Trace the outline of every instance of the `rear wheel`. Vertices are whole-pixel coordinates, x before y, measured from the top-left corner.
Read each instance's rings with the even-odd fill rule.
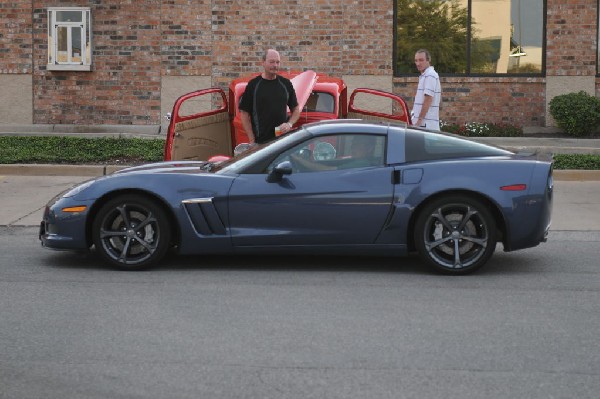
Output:
[[[93,240],[96,250],[100,256],[118,268],[128,270],[142,270],[154,265],[164,257],[170,245],[171,233],[167,215],[155,201],[140,195],[124,195],[111,200],[102,206],[93,222]]]
[[[425,207],[419,215],[416,221],[414,236],[415,244],[422,259],[437,271],[447,274],[466,274],[476,270],[485,264],[494,252],[496,243],[496,231],[493,218],[490,212],[480,201],[464,196],[451,196],[438,199]]]

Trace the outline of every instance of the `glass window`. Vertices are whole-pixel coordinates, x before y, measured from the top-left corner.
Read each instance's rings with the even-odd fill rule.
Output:
[[[432,56],[432,63],[438,73],[447,74],[479,75],[486,74],[542,74],[543,59],[545,0],[397,0],[396,21],[396,56],[395,69],[397,75],[414,74],[416,70],[413,60],[415,51],[421,48],[428,49]]]
[[[304,111],[309,112],[320,112],[333,113],[335,110],[335,100],[333,96],[329,93],[320,92],[312,91],[307,101],[305,106]]]
[[[337,134],[339,135],[321,136],[305,141],[280,154],[269,166],[266,171],[270,172],[276,165],[289,160],[295,173],[319,172],[324,171],[371,167],[379,167],[384,165],[385,137],[377,135],[357,134]]]
[[[48,8],[48,70],[70,70],[87,71],[91,70],[91,33],[90,12],[90,8]]]
[[[501,149],[487,146],[484,144],[472,141],[466,140],[443,134],[433,134],[423,131],[408,130],[406,134],[406,161],[409,162],[470,157],[501,156],[511,154],[511,152]]]

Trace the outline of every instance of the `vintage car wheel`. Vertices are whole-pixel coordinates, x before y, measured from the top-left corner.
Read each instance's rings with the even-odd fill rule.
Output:
[[[474,271],[484,265],[494,252],[496,243],[496,231],[493,218],[490,212],[481,202],[466,196],[451,196],[435,200],[424,208],[417,218],[414,233],[415,244],[422,259],[437,271],[447,274],[466,274]]]
[[[124,195],[113,199],[104,204],[96,216],[93,223],[93,241],[97,252],[106,260],[118,268],[128,270],[140,270],[150,267],[163,258],[169,248],[171,236],[169,223],[167,215],[156,202],[141,195]]]

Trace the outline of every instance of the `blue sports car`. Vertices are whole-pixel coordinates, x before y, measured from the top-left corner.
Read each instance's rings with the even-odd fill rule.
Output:
[[[195,161],[164,162],[133,167],[86,182],[58,196],[47,205],[40,228],[42,246],[60,250],[86,250],[94,247],[97,254],[117,268],[135,270],[147,268],[159,262],[172,247],[181,254],[325,254],[400,256],[416,251],[427,265],[445,274],[467,274],[483,266],[492,255],[499,241],[506,252],[532,247],[546,240],[551,221],[553,190],[552,157],[533,154],[517,154],[453,135],[432,132],[403,125],[352,120],[339,120],[309,124],[266,145],[254,147],[235,157],[221,162]]]

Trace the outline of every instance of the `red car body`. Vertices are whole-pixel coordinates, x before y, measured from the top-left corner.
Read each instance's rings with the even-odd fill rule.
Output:
[[[171,115],[164,151],[164,160],[206,160],[220,155],[228,157],[233,156],[233,150],[237,145],[248,142],[248,137],[242,126],[238,105],[249,80],[259,74],[255,74],[236,79],[230,83],[228,97],[221,88],[211,88],[194,91],[181,96],[176,100]],[[349,97],[347,87],[342,79],[309,71],[280,74],[292,80],[301,109],[301,116],[294,127],[313,122],[336,119],[367,119],[411,123],[410,115],[407,104],[402,97],[387,92],[365,88],[355,89]],[[374,96],[391,103],[391,110],[386,111],[360,108],[356,100],[358,96]],[[367,103],[374,99],[367,98]]]

